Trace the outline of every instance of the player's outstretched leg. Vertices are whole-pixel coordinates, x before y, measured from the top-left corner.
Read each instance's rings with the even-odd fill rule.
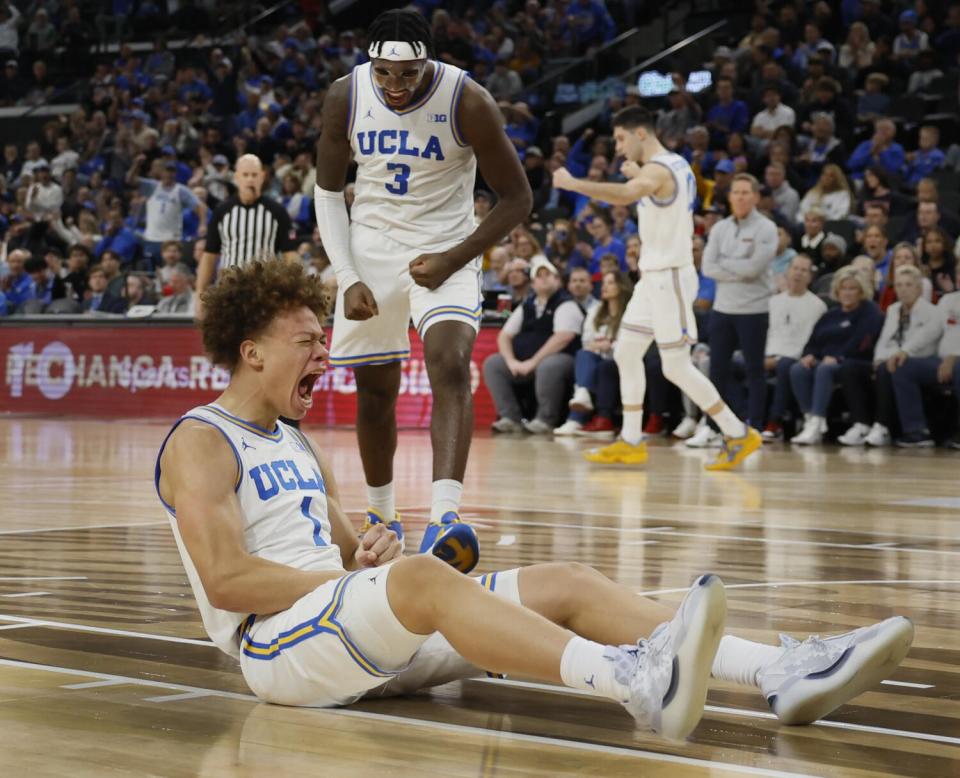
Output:
[[[424,356],[433,396],[431,423],[431,440],[433,455],[433,478],[430,522],[425,530],[419,553],[431,553],[463,573],[469,573],[479,561],[479,542],[474,528],[461,520],[459,512],[463,489],[463,480],[473,432],[473,411],[470,372],[470,358],[476,334],[472,326],[462,321],[447,320],[432,324],[424,334]]]
[[[657,626],[650,638],[622,648],[581,638],[530,609],[491,594],[470,579],[456,575],[426,554],[398,561],[387,582],[390,607],[406,629],[419,634],[439,631],[469,663],[495,672],[528,676],[596,692],[623,704],[641,726],[672,738],[684,738],[694,729],[702,715],[711,664],[722,632],[726,613],[726,599],[721,581],[713,575],[699,577],[672,619]]]

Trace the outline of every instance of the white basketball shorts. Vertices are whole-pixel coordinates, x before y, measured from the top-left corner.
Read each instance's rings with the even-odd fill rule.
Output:
[[[350,704],[374,689],[390,685],[387,695],[483,673],[465,662],[439,634],[421,635],[408,631],[389,608],[387,582],[392,566],[356,571],[322,585],[282,612],[264,617],[251,616],[241,624],[241,668],[246,682],[259,699],[279,704],[312,707],[332,707]],[[519,569],[491,574],[473,580],[491,591],[519,602],[517,579]]]
[[[699,281],[696,270],[691,264],[682,268],[670,268],[662,270],[643,270],[638,284],[628,304],[621,323],[621,330],[627,333],[631,332],[654,337],[659,349],[686,347],[697,342],[698,336],[697,325],[693,307],[699,285]]]
[[[331,349],[330,365],[352,367],[384,364],[408,358],[410,354],[409,327],[411,320],[422,340],[430,326],[443,321],[462,321],[478,330],[481,317],[481,271],[478,262],[474,261],[457,271],[435,290],[415,285],[407,268],[410,262],[425,251],[411,248],[393,240],[383,233],[354,223],[351,227],[351,249],[359,279],[370,289],[377,303],[379,315],[364,321],[347,320],[344,314],[343,289],[338,290]]]

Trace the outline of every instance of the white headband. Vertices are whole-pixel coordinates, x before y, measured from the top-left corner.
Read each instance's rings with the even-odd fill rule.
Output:
[[[368,56],[372,59],[376,58],[397,61],[427,59],[427,45],[423,42],[418,42],[415,46],[403,41],[384,41],[382,42],[372,42],[368,50]]]

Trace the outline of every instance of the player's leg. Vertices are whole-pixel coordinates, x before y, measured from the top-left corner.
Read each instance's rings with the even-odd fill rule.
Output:
[[[597,692],[623,703],[641,724],[673,737],[685,737],[701,717],[710,667],[723,624],[726,608],[722,585],[715,576],[700,577],[672,620],[657,626],[649,641],[641,641],[635,649],[625,649],[580,637],[532,610],[499,597],[424,555],[397,561],[387,583],[390,606],[403,627],[414,633],[440,632],[466,661],[494,672],[521,675]],[[576,624],[584,610],[606,610],[606,623],[623,618],[610,604],[576,601],[560,615]],[[573,589],[590,574],[572,576],[557,572],[556,579],[573,600]],[[619,639],[628,633],[602,627],[599,620],[586,625],[607,630],[602,634]],[[656,605],[642,626],[647,626],[668,613]]]
[[[381,520],[391,524],[396,516],[393,482],[393,460],[397,446],[396,404],[401,380],[401,362],[394,362],[383,365],[358,367],[354,369],[357,391],[357,412],[356,423],[358,444],[368,492],[368,512],[372,521]]]
[[[479,326],[480,309],[479,274],[475,267],[469,266],[455,273],[434,291],[413,285],[409,295],[411,315],[424,345],[424,357],[433,395],[431,438],[433,453],[433,477],[430,521],[421,542],[420,551],[433,553],[462,572],[470,572],[479,560],[479,545],[475,531],[459,518],[463,481],[472,437],[473,415],[470,369],[471,354]]]

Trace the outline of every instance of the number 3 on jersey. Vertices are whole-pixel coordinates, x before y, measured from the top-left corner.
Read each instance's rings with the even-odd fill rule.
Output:
[[[401,163],[388,163],[386,167],[389,172],[396,172],[393,184],[385,184],[386,191],[396,195],[404,195],[408,190],[408,180],[410,175],[411,169],[409,165]]]

